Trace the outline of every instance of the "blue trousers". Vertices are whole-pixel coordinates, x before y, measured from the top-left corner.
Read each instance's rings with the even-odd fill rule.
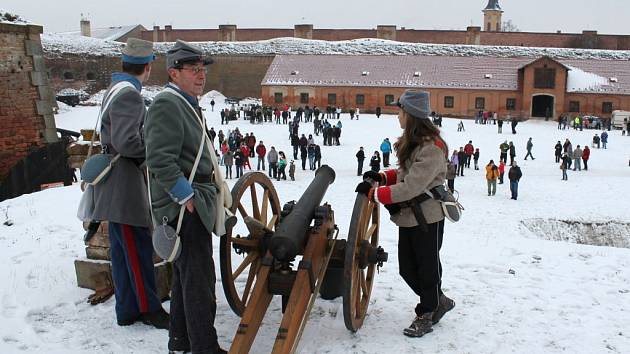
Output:
[[[518,196],[518,181],[510,181],[510,184],[511,198],[516,200]]]
[[[153,259],[153,247],[150,233],[148,228],[109,222],[109,234],[112,270],[116,303],[115,308],[117,319],[121,321],[135,319],[142,313],[154,312],[160,309],[161,305],[157,295]]]

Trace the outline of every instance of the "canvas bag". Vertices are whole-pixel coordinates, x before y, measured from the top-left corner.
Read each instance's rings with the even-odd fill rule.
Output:
[[[104,112],[108,109],[113,97],[115,97],[124,87],[134,87],[132,84],[126,81],[121,81],[113,86],[108,95],[104,100],[96,123],[88,152],[87,158],[81,168],[81,177],[82,181],[89,185],[96,185],[107,178],[116,162],[120,158],[120,154],[113,155],[111,154],[99,154],[91,156],[97,129],[102,119]]]
[[[428,195],[432,196],[432,198],[440,202],[445,217],[452,222],[458,222],[460,219],[464,208],[453,195],[448,188],[443,185],[441,185],[425,191]]]

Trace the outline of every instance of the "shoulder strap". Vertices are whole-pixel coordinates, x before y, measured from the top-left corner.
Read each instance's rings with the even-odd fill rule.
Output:
[[[135,88],[132,84],[126,81],[121,81],[112,86],[108,94],[104,99],[102,103],[98,118],[97,119],[92,137],[88,151],[87,158],[91,157],[94,142],[95,140],[97,130],[100,123],[102,119],[103,115],[107,110],[112,100],[122,89],[126,87],[130,87]]]

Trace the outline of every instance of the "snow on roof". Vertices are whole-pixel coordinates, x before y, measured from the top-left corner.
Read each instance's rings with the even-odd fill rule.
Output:
[[[317,55],[278,55],[274,59],[262,81],[262,85],[273,86],[331,86],[344,87],[351,86],[374,87],[437,88],[452,88],[513,91],[518,89],[518,77],[519,69],[531,62],[531,58],[506,58],[439,56],[362,56],[340,55],[323,56]],[[630,67],[626,61],[578,60],[559,60],[559,64],[564,65],[568,70],[569,79],[568,92],[590,92],[594,93],[609,92],[621,94],[630,94]],[[616,77],[618,81],[614,84],[608,82],[610,77]],[[364,71],[369,71],[370,75],[363,75]],[[421,71],[419,76],[414,74]]]
[[[31,21],[25,19],[18,15],[13,14],[6,11],[2,9],[0,9],[0,23],[4,23],[22,25],[32,24]]]
[[[584,71],[578,68],[569,66],[570,70],[568,74],[567,87],[567,92],[580,92],[597,90],[602,88],[602,86],[608,86],[610,81],[606,78],[598,75],[594,73]]]
[[[211,55],[283,55],[287,54],[360,55],[417,55],[454,56],[463,57],[468,56],[507,57],[520,57],[537,58],[543,56],[547,56],[557,59],[593,59],[616,60],[630,60],[630,51],[580,49],[568,48],[548,48],[526,47],[431,44],[399,42],[379,39],[360,39],[344,41],[334,41],[312,40],[296,38],[276,38],[276,39],[246,42],[195,42],[203,51]],[[82,36],[69,36],[62,34],[43,34],[42,43],[45,53],[73,53],[77,54],[115,56],[120,54],[121,45],[91,37],[87,42]],[[162,42],[153,44],[157,54],[165,54],[174,43]]]
[[[91,38],[95,38],[100,39],[107,41],[116,41],[136,28],[141,25],[130,25],[126,26],[115,26],[103,28],[91,28]],[[70,32],[61,32],[56,34],[66,36],[81,36],[81,31],[72,31]]]

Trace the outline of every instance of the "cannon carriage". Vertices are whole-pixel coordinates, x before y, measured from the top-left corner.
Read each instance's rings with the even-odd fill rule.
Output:
[[[387,259],[387,254],[378,244],[380,215],[378,206],[361,194],[357,194],[347,239],[338,239],[339,229],[335,223],[333,207],[327,203],[321,204],[329,185],[334,182],[335,174],[333,169],[325,165],[316,171],[315,176],[299,200],[286,203],[282,207],[274,186],[264,173],[252,172],[242,176],[232,189],[233,204],[231,210],[237,217],[237,223],[227,229],[227,234],[220,240],[220,264],[223,288],[230,307],[241,319],[229,353],[248,353],[273,297],[277,295],[282,297],[282,307],[283,315],[273,348],[272,353],[294,353],[311,310],[318,293],[324,299],[333,299],[343,295],[343,309],[345,326],[354,333],[362,326],[367,312],[376,271]]]

